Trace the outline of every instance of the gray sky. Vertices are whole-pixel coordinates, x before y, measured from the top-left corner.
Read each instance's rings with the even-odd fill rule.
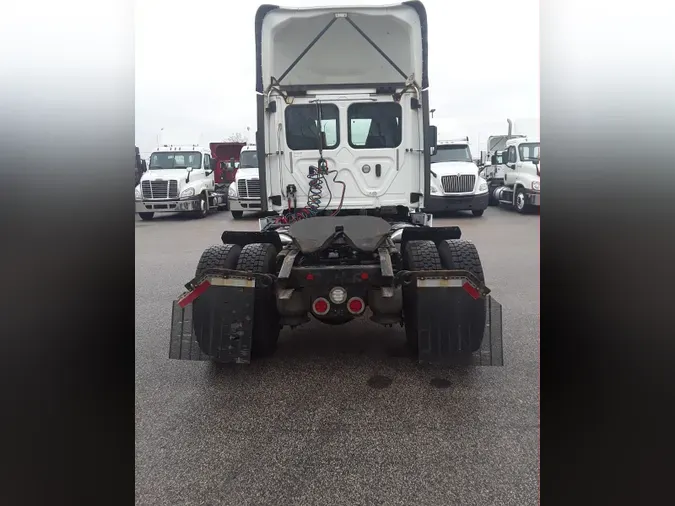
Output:
[[[136,143],[145,155],[157,146],[158,134],[161,143],[202,143],[223,140],[232,133],[256,130],[254,15],[261,2],[218,0],[136,0]],[[539,134],[539,1],[472,0],[465,2],[425,0],[429,23],[429,71],[431,108],[435,108],[440,138],[469,135],[476,157],[480,142],[483,148],[489,134],[506,133],[506,117],[514,119],[518,133]],[[273,2],[283,6],[340,5],[340,0],[288,0]],[[343,4],[392,4],[392,0],[347,0]],[[308,43],[316,35],[308,33]]]

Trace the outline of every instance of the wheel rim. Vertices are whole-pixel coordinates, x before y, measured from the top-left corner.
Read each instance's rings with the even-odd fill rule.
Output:
[[[522,210],[524,207],[525,203],[525,199],[523,194],[521,193],[520,192],[517,196],[516,203],[518,209]]]

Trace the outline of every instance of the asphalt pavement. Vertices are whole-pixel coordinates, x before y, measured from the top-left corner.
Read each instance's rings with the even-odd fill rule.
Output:
[[[137,505],[441,505],[538,505],[539,369],[539,215],[522,216],[509,209],[489,208],[481,219],[463,213],[434,219],[434,225],[457,225],[478,248],[492,295],[503,305],[504,367],[421,367],[404,352],[404,329],[388,329],[364,319],[338,327],[314,322],[281,334],[276,355],[241,367],[218,367],[208,363],[168,360],[171,303],[194,274],[199,255],[208,246],[219,243],[223,229],[257,230],[255,214],[236,221],[225,211],[197,220],[178,215],[164,215],[145,223],[136,216],[136,501]]]

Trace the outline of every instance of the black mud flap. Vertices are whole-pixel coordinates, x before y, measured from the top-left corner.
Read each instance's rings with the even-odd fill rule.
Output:
[[[254,302],[255,280],[238,277],[208,277],[173,303],[169,355],[169,359],[201,361],[212,360],[225,363],[250,363],[254,312]]]
[[[443,280],[426,278],[418,280],[416,292],[416,305],[418,320],[418,355],[420,363],[440,365],[462,365],[503,366],[502,327],[502,306],[489,295],[476,291],[477,282],[465,287],[467,279]],[[483,335],[480,347],[477,351],[471,351],[470,344],[481,330]],[[485,320],[476,314],[485,311]],[[476,329],[477,321],[482,328]]]

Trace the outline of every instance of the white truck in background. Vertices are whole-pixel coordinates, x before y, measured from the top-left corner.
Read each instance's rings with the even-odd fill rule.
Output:
[[[503,204],[512,206],[520,213],[529,213],[540,206],[540,138],[512,134],[513,124],[511,120],[507,120],[509,128],[506,136],[491,136],[488,140],[488,163],[481,172],[489,186],[490,205],[496,205]]]
[[[430,158],[430,195],[425,204],[425,212],[459,211],[470,210],[474,216],[481,217],[488,206],[489,198],[488,185],[485,179],[479,175],[478,165],[473,161],[470,149],[469,137],[456,140],[439,141],[436,149]]]
[[[150,163],[135,190],[135,211],[145,221],[153,219],[155,213],[178,212],[188,212],[197,218],[203,218],[213,209],[222,210],[226,205],[226,195],[215,191],[214,172],[215,160],[211,159],[210,149],[194,145],[189,146],[161,146],[150,155]]]
[[[244,145],[240,153],[239,166],[236,172],[234,183],[229,186],[228,193],[228,203],[233,219],[242,219],[244,211],[253,211],[258,212],[262,209],[261,198],[258,157],[256,145]]]

